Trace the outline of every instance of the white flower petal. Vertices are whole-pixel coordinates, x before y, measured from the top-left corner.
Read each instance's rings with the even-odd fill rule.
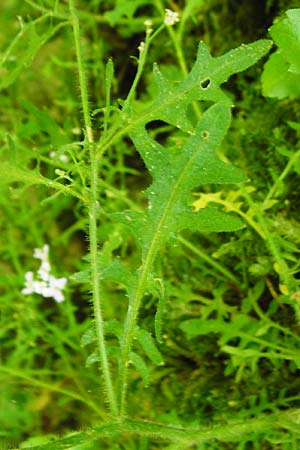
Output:
[[[29,295],[33,293],[34,293],[34,292],[33,288],[29,287],[26,287],[22,289],[21,292],[21,293],[25,295]]]
[[[34,249],[34,256],[36,259],[40,259],[42,261],[47,262],[48,260],[49,247],[46,243],[41,249],[37,248]]]
[[[179,22],[179,16],[178,12],[175,12],[169,9],[165,9],[165,11],[164,24],[167,26],[172,26],[178,22]]]
[[[34,293],[41,295],[46,298],[53,298],[56,302],[61,302],[65,300],[64,296],[62,292],[67,282],[67,278],[63,277],[61,278],[57,278],[51,274],[51,266],[48,259],[49,249],[49,245],[45,245],[41,248],[34,249],[34,257],[41,260],[41,265],[37,272],[37,279],[35,279],[32,271],[25,273],[25,285],[21,292],[22,294],[26,295]]]
[[[51,267],[48,261],[42,261],[41,265],[37,273],[38,273],[39,277],[44,281],[48,281],[49,280]]]
[[[50,276],[49,283],[50,286],[57,289],[62,290],[65,286],[67,282],[67,279],[65,278],[55,278],[54,276]]]

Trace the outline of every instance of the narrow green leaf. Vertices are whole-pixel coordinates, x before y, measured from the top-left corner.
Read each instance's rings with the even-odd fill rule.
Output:
[[[242,349],[240,348],[227,345],[224,345],[222,348],[223,351],[231,355],[238,356],[243,358],[247,358],[260,357],[264,356],[264,353],[257,351],[259,350],[253,349]]]
[[[138,328],[137,328],[135,333],[135,337],[136,337],[139,343],[148,357],[154,364],[158,365],[162,365],[163,363],[163,359],[160,352],[159,351],[151,334],[145,330]]]
[[[86,367],[89,367],[94,364],[100,361],[99,353],[97,350],[90,354],[86,361]]]
[[[97,338],[95,329],[93,328],[95,327],[90,327],[92,328],[88,328],[82,336],[81,339],[81,346],[83,346],[83,347],[95,341],[96,341]]]
[[[130,359],[135,367],[137,369],[141,376],[143,380],[145,386],[148,386],[150,381],[150,372],[148,367],[144,361],[141,357],[141,356],[136,353],[132,351],[130,354]]]

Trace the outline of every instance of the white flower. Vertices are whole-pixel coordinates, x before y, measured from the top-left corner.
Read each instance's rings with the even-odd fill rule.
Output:
[[[42,261],[39,269],[37,272],[40,278],[44,281],[48,281],[49,279],[51,267],[48,261]]]
[[[37,248],[34,249],[34,258],[39,259],[42,261],[46,261],[48,262],[49,247],[48,245],[44,245],[41,249]]]
[[[33,272],[26,272],[25,275],[25,286],[22,290],[21,292],[26,295],[30,294],[34,292],[34,287]]]
[[[49,155],[51,159],[53,159],[58,158],[61,162],[65,163],[69,162],[69,160],[68,156],[64,154],[59,154],[61,155],[57,156],[57,152],[53,151],[51,151]]]
[[[179,16],[178,12],[175,12],[169,9],[165,9],[165,11],[164,24],[167,26],[172,26],[178,22],[179,22]]]
[[[63,290],[67,282],[67,280],[65,277],[59,278],[55,278],[54,276],[50,275],[49,284],[51,288],[56,289]]]
[[[27,295],[35,293],[41,295],[46,298],[53,298],[55,301],[60,302],[64,301],[64,296],[62,292],[67,282],[67,278],[58,278],[54,277],[51,273],[51,266],[48,258],[49,252],[49,245],[45,245],[40,249],[38,248],[34,249],[34,258],[42,260],[40,266],[37,272],[37,277],[35,280],[33,272],[25,272],[25,287],[21,290],[22,294]]]
[[[63,154],[62,153],[59,157],[59,160],[64,163],[70,162],[69,161],[69,159],[67,155]]]

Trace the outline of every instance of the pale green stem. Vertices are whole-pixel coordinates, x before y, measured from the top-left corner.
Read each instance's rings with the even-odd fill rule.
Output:
[[[120,417],[123,418],[126,414],[126,402],[128,378],[128,369],[129,357],[131,349],[140,306],[142,301],[149,272],[151,270],[152,264],[157,253],[158,247],[157,239],[154,238],[144,263],[141,269],[139,280],[132,303],[132,305],[129,305],[124,328],[124,335],[121,350],[120,375]]]
[[[99,208],[98,199],[98,161],[95,157],[95,148],[92,129],[90,113],[88,103],[88,94],[87,83],[85,75],[84,64],[81,46],[79,23],[74,4],[74,0],[69,0],[69,5],[73,29],[78,68],[81,97],[87,145],[89,150],[90,162],[90,193],[88,209],[89,221],[90,260],[91,280],[92,287],[93,305],[100,362],[104,380],[104,389],[112,416],[116,417],[118,412],[107,355],[104,331],[104,324],[102,310],[102,303],[100,295],[99,277],[97,267],[97,255],[98,251],[97,230],[97,212]]]
[[[139,49],[140,53],[140,57],[139,58],[137,71],[129,92],[127,98],[126,98],[123,110],[126,111],[126,109],[134,96],[139,82],[141,77],[146,60],[148,51],[150,44],[157,35],[164,29],[164,25],[161,25],[154,33],[150,35],[146,35],[146,37],[145,42],[141,43],[142,47]]]
[[[206,262],[212,267],[214,268],[219,272],[223,274],[227,279],[232,281],[234,284],[239,285],[240,283],[239,279],[231,272],[226,268],[216,261],[210,256],[203,251],[197,246],[196,246],[181,236],[177,238],[179,242],[180,242],[187,248]]]
[[[161,245],[165,241],[166,236],[163,237],[164,226],[180,193],[182,180],[187,176],[193,163],[193,158],[191,158],[186,166],[181,172],[176,185],[170,195],[166,206],[163,213],[160,218],[156,228],[153,233],[153,237],[149,239],[150,244],[139,272],[139,278],[135,293],[135,294],[131,300],[128,308],[121,348],[120,375],[120,417],[123,418],[126,414],[126,403],[128,376],[128,368],[130,352],[131,350],[139,311],[148,280],[148,275],[152,268],[153,263]]]
[[[160,219],[156,229],[153,234],[153,236],[145,258],[139,273],[139,278],[135,294],[129,305],[125,322],[123,340],[121,350],[120,375],[120,417],[124,417],[126,414],[126,403],[128,376],[128,369],[129,357],[134,337],[134,335],[140,307],[146,287],[148,276],[162,241],[161,232],[163,228],[165,221],[168,216],[171,205],[174,204],[175,198],[177,194],[177,188],[173,192],[170,197],[164,212]],[[181,175],[183,178],[184,174],[184,170]]]

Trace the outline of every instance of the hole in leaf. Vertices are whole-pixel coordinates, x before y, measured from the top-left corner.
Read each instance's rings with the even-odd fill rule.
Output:
[[[178,135],[182,136],[182,131],[170,124],[161,120],[156,120],[147,123],[146,127],[147,131],[151,137],[154,140],[161,145],[166,146],[170,146],[174,141]]]
[[[206,89],[210,86],[211,80],[208,78],[206,78],[200,82],[200,86],[202,89]]]
[[[150,133],[151,137],[161,144],[164,144],[166,140],[174,130],[174,127],[166,122],[160,120],[156,120],[154,121],[148,122],[146,126],[147,131]]]
[[[209,137],[209,132],[205,130],[202,132],[203,139],[204,138],[206,141]]]

